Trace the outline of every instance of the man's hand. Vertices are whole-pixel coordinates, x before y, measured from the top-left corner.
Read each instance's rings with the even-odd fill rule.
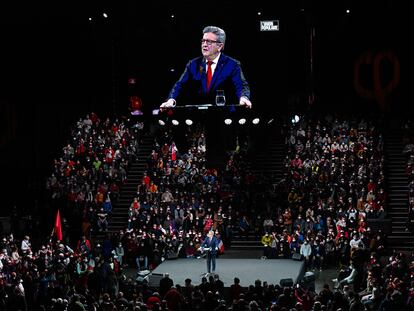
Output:
[[[242,106],[246,106],[246,108],[250,108],[248,109],[252,108],[252,104],[248,98],[246,97],[241,97],[239,103]]]
[[[173,99],[171,98],[169,99],[165,102],[160,105],[160,109],[163,110],[163,109],[172,108],[176,106],[176,101]]]

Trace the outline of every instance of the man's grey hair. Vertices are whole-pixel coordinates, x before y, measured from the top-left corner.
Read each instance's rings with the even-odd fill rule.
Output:
[[[226,35],[224,30],[216,26],[208,26],[203,29],[203,34],[208,33],[214,33],[217,37],[217,41],[219,41],[221,43],[225,44],[226,39]]]

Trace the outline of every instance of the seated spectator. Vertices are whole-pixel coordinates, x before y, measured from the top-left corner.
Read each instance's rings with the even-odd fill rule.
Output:
[[[88,254],[92,251],[92,247],[90,241],[83,235],[79,241],[78,242],[76,250],[77,254],[82,255],[90,255]]]
[[[359,234],[354,232],[353,237],[349,243],[349,244],[351,248],[359,248],[363,246],[362,239],[361,241]]]
[[[103,204],[103,211],[106,213],[111,213],[112,211],[112,205],[111,200],[109,194],[108,194]]]
[[[240,284],[240,279],[236,277],[234,278],[234,282],[230,287],[230,301],[233,302],[237,301],[240,297],[241,293],[242,295],[243,290]]]
[[[270,216],[271,215],[266,215],[266,216],[263,222],[263,230],[266,232],[271,232],[273,231],[273,227],[274,225],[273,221]]]
[[[21,243],[21,251],[23,255],[29,254],[31,251],[31,245],[30,238],[27,234],[23,239]]]
[[[97,214],[98,218],[97,220],[97,224],[99,231],[107,231],[108,229],[108,223],[107,216],[108,216],[106,212],[105,212],[103,208],[101,208],[99,213]]]
[[[349,268],[345,270],[345,271],[341,269],[337,278],[333,280],[335,283],[335,288],[341,287],[341,289],[344,285],[348,285],[353,284],[355,279],[357,275],[357,271],[355,267],[351,261],[351,264]],[[344,277],[345,274],[349,274],[348,275]]]
[[[248,220],[246,216],[247,215],[243,215],[239,222],[239,230],[240,234],[247,236],[249,232],[250,228],[250,225]]]
[[[146,304],[147,308],[150,310],[155,310],[155,306],[160,306],[161,302],[161,297],[159,293],[157,292],[155,292],[147,299]]]

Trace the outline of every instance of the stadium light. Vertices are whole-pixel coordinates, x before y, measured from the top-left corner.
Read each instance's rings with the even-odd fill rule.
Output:
[[[193,123],[194,122],[190,119],[186,119],[185,122],[188,126],[191,126]]]
[[[232,124],[232,120],[228,118],[224,120],[224,123],[227,125],[231,125]]]
[[[259,118],[254,118],[252,121],[253,124],[255,125],[259,124],[260,120]]]
[[[244,118],[240,118],[242,119],[239,119],[238,123],[241,125],[244,125],[246,123],[246,119]]]
[[[164,126],[165,126],[165,122],[163,120],[159,119],[158,121],[159,125]]]
[[[300,118],[298,115],[295,115],[292,119],[292,121],[291,119],[292,124],[295,124],[299,122]]]
[[[174,119],[172,120],[172,124],[176,126],[179,125],[179,121]]]

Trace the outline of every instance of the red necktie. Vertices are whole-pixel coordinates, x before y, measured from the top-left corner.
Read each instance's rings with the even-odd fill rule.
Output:
[[[211,64],[213,63],[212,61],[208,61],[207,64],[208,64],[207,73],[207,91],[209,91],[210,85],[212,78],[212,71]]]

